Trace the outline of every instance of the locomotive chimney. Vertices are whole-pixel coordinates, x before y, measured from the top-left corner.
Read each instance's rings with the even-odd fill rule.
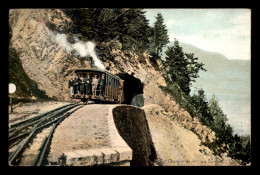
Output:
[[[93,67],[93,59],[94,58],[90,57],[90,65],[92,69]]]
[[[94,68],[95,64],[94,66],[94,61],[92,57],[91,56],[87,56],[86,58],[88,61],[90,65],[90,68]]]

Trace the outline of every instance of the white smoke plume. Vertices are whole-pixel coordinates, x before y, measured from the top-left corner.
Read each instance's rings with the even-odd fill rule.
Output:
[[[105,67],[102,62],[98,57],[95,51],[95,43],[89,41],[87,42],[80,41],[76,36],[74,39],[77,42],[74,44],[70,44],[67,39],[67,36],[64,34],[60,34],[58,33],[56,34],[52,32],[50,32],[51,36],[53,36],[56,42],[61,46],[65,48],[68,53],[73,52],[71,51],[76,50],[78,55],[79,54],[82,57],[90,56],[93,58],[94,64],[96,67],[102,70],[105,70]]]

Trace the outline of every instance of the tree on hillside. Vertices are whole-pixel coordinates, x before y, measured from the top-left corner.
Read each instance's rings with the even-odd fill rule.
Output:
[[[146,18],[142,9],[109,9],[105,8],[97,9],[93,9],[70,9],[64,10],[67,15],[72,19],[73,25],[72,29],[73,33],[80,36],[85,39],[95,41],[100,43],[105,42],[109,42],[115,39],[122,43],[124,50],[133,50],[138,49],[147,50],[149,43],[148,38],[151,34],[151,30],[148,24],[148,20]]]
[[[170,80],[177,83],[185,94],[187,95],[191,92],[190,91],[191,82],[195,82],[195,79],[199,77],[198,73],[199,73],[200,70],[206,71],[203,66],[205,65],[203,63],[199,63],[197,62],[198,58],[194,57],[194,53],[184,53],[182,47],[180,47],[179,43],[176,39],[172,47],[168,47],[168,50],[166,50],[166,60],[164,63],[164,67],[168,76]]]
[[[251,162],[251,148],[250,137],[248,137],[238,136],[237,134],[233,135],[233,129],[227,122],[228,119],[220,107],[218,101],[214,95],[209,102],[207,106],[207,108],[209,112],[209,116],[213,119],[211,123],[206,123],[206,125],[212,129],[216,134],[216,139],[214,143],[210,145],[215,155],[220,155],[223,153],[227,152],[230,157],[238,160],[244,165]]]
[[[67,16],[71,18],[72,22],[72,23],[66,32],[72,34],[73,34],[80,38],[79,39],[87,41],[87,40],[91,40],[95,37],[96,29],[96,10],[91,8],[87,9],[63,9],[63,11]]]
[[[169,44],[169,37],[167,33],[166,25],[164,24],[164,20],[162,15],[159,12],[156,17],[156,22],[154,24],[153,42],[154,44],[156,57],[159,58],[159,54],[161,54],[163,46],[164,47],[168,42]]]
[[[216,133],[216,135],[218,138],[217,142],[222,143],[226,143],[226,145],[228,145],[232,144],[233,140],[233,135],[232,137],[233,130],[231,126],[226,123],[227,121],[228,120],[226,115],[220,107],[218,101],[214,95],[213,96],[210,100],[208,106],[209,112],[213,119],[213,122],[209,125],[212,130]],[[225,148],[221,148],[224,150],[223,153],[227,148],[227,147]]]
[[[133,43],[136,47],[137,48],[144,50],[148,49],[149,45],[149,42],[148,37],[151,36],[151,28],[149,27],[149,23],[144,14],[146,13],[141,9],[130,9],[125,11],[124,19],[122,22],[123,27],[124,31],[123,33],[128,36],[134,39],[134,43]]]
[[[251,162],[251,146],[250,137],[242,137],[237,135],[233,135],[233,129],[227,122],[227,117],[222,110],[219,105],[218,101],[214,95],[208,103],[205,93],[203,89],[199,90],[191,96],[189,93],[190,91],[190,82],[199,77],[198,73],[200,70],[207,71],[203,68],[204,64],[196,62],[199,59],[194,57],[194,54],[190,53],[184,53],[182,47],[180,47],[179,42],[175,39],[174,45],[166,50],[166,59],[163,63],[165,72],[164,76],[167,83],[167,87],[164,87],[164,91],[171,93],[174,99],[178,99],[179,104],[181,104],[193,117],[196,116],[203,125],[205,125],[215,132],[217,138],[212,142],[203,142],[203,145],[208,146],[212,150],[214,155],[218,155],[221,156],[224,152],[230,157],[238,160],[244,165]],[[181,93],[176,91],[176,87],[180,87]],[[179,96],[183,92],[185,93]],[[174,85],[177,84],[178,86]]]
[[[195,94],[192,96],[190,101],[194,107],[195,107],[197,116],[202,123],[203,124],[209,126],[213,123],[213,118],[211,114],[210,116],[210,112],[208,107],[208,103],[206,99],[205,91],[203,89],[199,89],[201,90],[198,90],[197,94]]]
[[[102,9],[98,18],[98,22],[101,27],[100,29],[99,27],[99,34],[104,35],[101,37],[107,41],[113,40],[111,39],[117,38],[123,45],[123,49],[126,50],[130,50],[141,49],[146,50],[148,47],[149,42],[148,41],[148,37],[150,34],[150,28],[148,24],[148,20],[146,18],[144,14],[145,12],[141,9]]]
[[[215,96],[213,96],[209,102],[209,111],[210,113],[213,117],[214,122],[213,123],[213,127],[216,132],[220,131],[224,129],[225,129],[227,118],[223,111],[219,106],[218,102]]]

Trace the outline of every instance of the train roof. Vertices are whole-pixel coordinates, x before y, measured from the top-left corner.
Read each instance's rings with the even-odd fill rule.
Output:
[[[78,68],[74,70],[76,71],[74,72],[87,72],[91,71],[96,72],[107,73],[107,72],[97,68]]]
[[[76,70],[75,68],[75,73],[78,72],[96,72],[108,74],[115,77],[119,78],[119,77],[110,73],[106,71],[100,70],[102,69],[94,68],[77,68]]]

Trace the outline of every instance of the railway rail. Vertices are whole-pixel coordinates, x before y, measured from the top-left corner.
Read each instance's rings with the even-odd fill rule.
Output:
[[[10,148],[18,142],[24,137],[28,135],[31,131],[30,131],[33,126],[38,123],[39,123],[39,121],[50,116],[54,117],[57,116],[63,112],[67,110],[68,110],[76,104],[69,104],[44,113],[36,116],[32,118],[14,124],[10,126],[9,133],[9,138],[8,140],[9,144],[9,148]]]
[[[41,114],[37,116],[15,124],[11,125],[9,131],[9,156],[8,160],[10,165],[18,165],[39,166],[44,165],[44,162],[48,153],[48,149],[50,145],[53,133],[60,122],[80,108],[85,105],[79,104],[70,104],[58,108],[54,110]],[[26,159],[25,152],[28,155]]]

